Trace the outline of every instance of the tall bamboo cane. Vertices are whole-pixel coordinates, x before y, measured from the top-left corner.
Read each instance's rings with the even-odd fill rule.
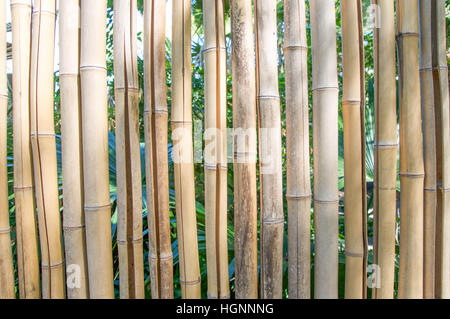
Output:
[[[365,128],[364,121],[365,117],[364,100],[364,62],[362,20],[361,2],[357,0],[341,1],[342,27],[343,65],[343,89],[342,106],[344,129],[344,170],[345,196],[344,200],[345,210],[345,252],[346,256],[345,275],[345,299],[360,299],[366,297],[367,251],[366,191],[365,174]]]
[[[84,197],[86,228],[86,237],[89,280],[89,290],[90,298],[114,298],[112,250],[111,237],[111,226],[109,186],[108,141],[108,118],[106,82],[106,16],[107,0],[90,1],[86,0],[81,0],[81,57],[80,62],[82,110],[83,165],[84,179]]]
[[[60,70],[59,74],[60,80],[61,110],[62,152],[63,202],[63,222],[65,255],[68,274],[68,282],[73,284],[67,284],[67,296],[71,299],[84,299],[89,297],[86,248],[83,191],[83,182],[81,122],[81,110],[79,64],[79,26],[80,0],[66,0],[60,2],[59,13],[59,28]],[[80,276],[71,280],[71,271],[74,276]]]
[[[115,91],[116,141],[116,150],[118,194],[118,235],[120,294],[121,299],[134,298],[145,298],[144,287],[142,217],[142,197],[139,130],[139,88],[137,66],[137,45],[136,22],[137,7],[136,0],[114,0],[114,57]]]
[[[373,4],[377,6],[382,22],[374,27],[374,53],[375,75],[375,148],[374,155],[375,159],[374,198],[374,264],[379,265],[379,288],[373,287],[373,298],[394,298],[395,245],[396,205],[396,179],[397,157],[397,125],[396,104],[395,23],[394,0],[385,1],[373,0]]]
[[[285,32],[285,46],[284,50],[286,69],[286,124],[287,130],[286,134],[287,142],[287,189],[288,211],[288,261],[289,265],[288,280],[289,285],[288,294],[289,298],[310,299],[310,230],[311,196],[309,150],[309,133],[308,70],[307,63],[308,47],[306,35],[306,16],[304,0],[284,0]]]
[[[232,60],[233,124],[235,130],[234,163],[234,178],[235,210],[234,215],[235,237],[235,296],[239,299],[258,298],[257,258],[258,254],[257,247],[257,201],[256,178],[256,113],[255,62],[253,42],[252,8],[250,1],[242,0],[230,0],[231,12]]]
[[[261,228],[260,233],[261,253],[261,297],[269,299],[282,298],[283,252],[283,238],[284,222],[282,180],[281,137],[280,100],[278,91],[277,46],[276,0],[257,0],[255,4],[256,24],[255,30],[256,38],[257,84],[258,122],[260,130],[260,146],[261,180],[260,184],[261,194]]]
[[[1,129],[0,134],[0,299],[10,299],[15,298],[14,288],[15,288],[13,264],[12,257],[9,218],[8,187],[7,160],[7,120],[8,98],[6,71],[6,6],[4,1],[0,6],[0,125]]]
[[[445,1],[439,0],[431,0],[432,42],[432,59],[435,109],[436,137],[436,157],[437,161],[436,178],[438,193],[437,191],[436,250],[436,287],[435,294],[437,298],[450,299],[450,185],[450,150],[449,107],[448,76],[448,71],[446,51],[446,24]]]
[[[316,0],[310,2],[312,47],[313,47],[313,133],[314,149],[314,211],[315,233],[316,240],[315,245],[315,298],[337,298],[338,290],[338,178],[338,91],[336,45],[336,33],[335,8],[333,0]]]
[[[419,56],[418,11],[417,3],[413,1],[397,0],[397,27],[400,85],[400,178],[401,186],[400,211],[401,215],[400,254],[399,298],[422,298],[423,294],[423,201],[424,171],[420,97]]]
[[[146,152],[146,176],[149,238],[150,246],[149,256],[152,298],[173,298],[173,257],[171,249],[170,232],[169,203],[167,135],[167,128],[168,114],[166,97],[165,52],[165,9],[166,5],[164,0],[145,0],[144,5],[144,62],[144,90],[145,100],[144,117]]]
[[[31,156],[29,104],[29,79],[31,27],[31,0],[11,0],[12,30],[13,81],[13,133],[14,155],[14,187],[16,212],[16,225],[18,272],[20,298],[39,298],[40,294],[39,261],[38,256],[37,239],[33,185],[32,162]]]
[[[434,96],[433,89],[432,59],[431,36],[431,1],[427,0],[420,0],[419,4],[420,12],[420,71],[423,123],[424,145],[424,165],[425,170],[424,191],[424,266],[423,270],[424,282],[424,298],[434,298],[435,286],[435,246],[436,196],[436,159],[435,128]]]
[[[191,75],[192,71],[191,52],[191,8],[190,1],[184,0],[177,0],[173,2],[172,26],[172,92],[172,138],[174,142],[173,154],[174,158],[174,169],[177,223],[178,243],[180,274],[180,280],[182,297],[188,299],[201,298],[201,281],[199,262],[197,236],[193,155],[192,128]]]

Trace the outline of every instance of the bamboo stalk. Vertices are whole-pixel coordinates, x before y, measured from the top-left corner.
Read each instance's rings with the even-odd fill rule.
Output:
[[[195,198],[195,187],[193,157],[192,126],[191,75],[192,71],[191,54],[191,5],[189,1],[183,0],[175,0],[172,5],[172,84],[172,117],[171,121],[172,129],[176,205],[179,260],[180,270],[181,298],[196,299],[201,299],[201,281],[197,237],[197,226]]]
[[[277,43],[276,0],[256,0],[255,5],[255,15],[256,25],[255,29],[256,39],[257,104],[258,110],[258,121],[260,132],[259,136],[261,177],[260,187],[261,207],[261,227],[260,231],[261,259],[261,296],[265,299],[282,299],[283,251],[283,239],[284,221],[282,179],[281,138],[280,102],[278,90]]]
[[[434,93],[435,116],[436,130],[436,157],[437,161],[436,170],[437,193],[436,246],[436,270],[435,295],[437,298],[450,299],[450,197],[449,193],[450,187],[450,150],[449,107],[448,76],[446,36],[446,22],[445,1],[437,0],[431,0],[432,44],[433,51],[432,58]]]
[[[424,171],[420,100],[419,54],[418,11],[417,3],[403,0],[397,0],[397,32],[400,84],[400,177],[401,187],[400,210],[400,253],[399,298],[423,298],[423,205]]]
[[[310,2],[311,30],[313,53],[313,129],[314,155],[314,201],[315,245],[315,298],[329,298],[336,299],[338,295],[338,178],[338,90],[337,69],[335,8],[333,0],[316,0]]]
[[[234,201],[235,207],[234,217],[235,237],[235,297],[239,299],[254,299],[258,298],[257,227],[257,201],[256,178],[256,135],[256,96],[255,79],[252,14],[251,2],[244,0],[230,0],[231,16],[232,56],[232,65],[233,119],[233,126],[235,130],[234,139],[234,191],[235,197]]]
[[[60,73],[59,71],[61,105],[62,161],[63,191],[63,221],[66,267],[68,274],[67,295],[69,299],[85,299],[89,297],[86,248],[83,188],[83,177],[82,154],[80,81],[79,70],[79,51],[80,23],[79,19],[80,5],[80,0],[66,0],[60,2],[59,13],[59,47]],[[80,276],[71,280],[70,270],[74,276]]]
[[[106,83],[106,16],[107,0],[90,1],[86,0],[81,0],[81,55],[80,62],[82,110],[83,165],[84,187],[84,206],[86,226],[86,237],[89,280],[89,292],[90,298],[100,299],[98,298],[110,299],[114,298],[112,249],[111,238],[111,208],[109,192],[108,134],[108,113]]]
[[[311,195],[309,154],[309,114],[308,91],[308,47],[306,33],[306,16],[304,0],[284,0],[285,29],[284,50],[286,70],[286,131],[287,147],[286,151],[287,163],[287,187],[288,215],[288,295],[290,299],[310,299],[310,259]]]
[[[144,285],[142,214],[142,196],[139,130],[139,89],[137,63],[137,45],[136,22],[137,5],[136,0],[114,0],[114,57],[115,91],[116,141],[116,148],[118,199],[118,235],[120,294],[121,299],[145,298]]]
[[[205,39],[203,51],[205,58],[205,126],[206,132],[205,137],[206,141],[205,154],[205,209],[207,253],[208,292],[208,298],[222,299],[230,297],[228,267],[227,226],[227,177],[226,106],[226,55],[224,21],[223,0],[203,0],[203,6]]]
[[[171,249],[170,232],[168,168],[167,135],[167,125],[168,117],[165,66],[165,9],[166,5],[164,0],[145,0],[144,5],[144,62],[144,82],[145,96],[144,117],[146,152],[146,175],[149,239],[149,256],[152,298],[173,298],[173,257]]]
[[[396,180],[397,158],[397,130],[396,97],[395,24],[394,0],[387,1],[373,0],[373,4],[377,6],[382,22],[374,28],[374,53],[375,75],[375,147],[374,156],[375,160],[374,197],[374,264],[378,266],[379,288],[373,287],[373,298],[390,299],[394,298],[395,245],[396,217]]]
[[[9,216],[8,187],[7,160],[7,123],[8,95],[6,71],[6,52],[7,48],[6,39],[6,4],[4,1],[0,6],[0,125],[1,129],[0,134],[0,299],[11,299],[15,298],[15,288],[13,262],[12,258]]]
[[[365,127],[364,123],[365,115],[364,102],[365,96],[363,39],[361,2],[357,0],[341,1],[342,27],[343,65],[343,87],[342,108],[344,128],[344,174],[345,196],[344,200],[345,210],[345,253],[346,257],[345,270],[345,299],[360,299],[366,297],[367,257],[367,238],[365,164]]]

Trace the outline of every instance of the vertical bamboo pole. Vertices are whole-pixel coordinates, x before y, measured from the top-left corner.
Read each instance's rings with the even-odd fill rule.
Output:
[[[62,149],[63,203],[63,222],[65,255],[68,274],[68,281],[74,285],[67,284],[67,296],[71,299],[85,299],[89,297],[85,231],[85,227],[83,191],[83,180],[81,122],[81,110],[79,64],[79,26],[80,0],[66,0],[60,2],[59,13],[59,38],[60,82]],[[70,280],[71,272],[80,277]]]
[[[310,258],[311,196],[309,150],[309,118],[308,87],[308,68],[307,64],[308,48],[306,33],[306,16],[304,0],[284,0],[285,30],[285,46],[284,50],[286,70],[286,101],[287,177],[288,225],[288,284],[288,295],[290,299],[310,299]]]
[[[84,197],[86,228],[86,237],[89,278],[89,290],[90,298],[100,299],[114,299],[112,249],[111,238],[111,210],[109,191],[108,135],[108,115],[106,83],[106,16],[107,0],[101,0],[92,1],[86,0],[81,0],[81,57],[80,61],[82,118]]]
[[[400,234],[400,255],[399,298],[423,298],[423,202],[424,172],[420,94],[419,59],[418,6],[415,1],[397,0],[397,33],[399,64],[400,86],[400,176],[401,187],[400,212],[401,229]]]
[[[172,5],[172,56],[172,117],[171,121],[172,127],[173,151],[177,222],[178,244],[180,272],[180,279],[182,298],[197,299],[201,298],[201,281],[198,252],[195,197],[195,187],[193,157],[192,127],[191,76],[192,71],[191,52],[191,5],[189,0],[175,0]]]
[[[64,262],[59,204],[56,146],[54,127],[54,94],[53,71],[55,12],[56,0],[34,0],[32,19],[32,33],[30,79],[30,110],[31,138],[36,198],[38,217],[41,258],[42,282],[42,298],[65,298]]]
[[[436,157],[437,161],[436,178],[438,193],[437,191],[436,250],[436,288],[435,295],[437,298],[450,299],[450,190],[450,143],[449,114],[448,70],[446,51],[446,24],[445,1],[439,0],[432,0],[431,3],[432,15],[431,13],[432,29],[432,59],[435,109],[436,137]]]
[[[120,295],[122,299],[144,298],[143,240],[142,225],[142,197],[140,151],[139,118],[139,89],[137,65],[137,45],[136,22],[137,7],[136,0],[114,0],[114,58],[115,92],[116,140],[116,148],[118,200],[118,236]]]
[[[257,201],[256,178],[256,154],[257,150],[256,119],[256,113],[255,62],[253,42],[252,7],[249,0],[230,0],[231,12],[232,64],[233,119],[234,135],[234,178],[235,210],[234,215],[235,237],[235,296],[239,299],[254,299],[258,298],[257,258],[258,254],[257,247]]]
[[[373,287],[373,298],[393,299],[394,293],[395,249],[396,201],[397,139],[396,90],[395,25],[394,0],[385,1],[373,0],[373,4],[377,6],[382,21],[379,25],[375,25],[374,32],[375,95],[375,148],[374,155],[375,159],[374,198],[374,264],[379,265],[379,288]]]
[[[203,0],[205,40],[203,52],[205,57],[205,127],[206,131],[205,166],[205,208],[207,252],[208,298],[229,298],[227,230],[227,199],[226,116],[226,56],[224,22],[223,0]]]
[[[312,47],[313,51],[313,124],[314,158],[314,201],[315,245],[315,298],[331,298],[336,299],[338,295],[338,178],[338,91],[336,41],[335,2],[331,0],[316,0],[310,2]]]
[[[345,210],[345,253],[346,257],[345,272],[345,299],[360,299],[366,297],[367,257],[366,185],[365,180],[365,127],[364,122],[365,116],[364,101],[365,97],[363,37],[361,4],[360,0],[341,1],[343,61],[343,89],[342,106],[344,129],[344,170],[345,196],[344,200]]]
[[[0,5],[0,129],[1,127],[0,136],[0,299],[11,299],[15,298],[15,287],[11,245],[9,218],[8,185],[7,162],[7,121],[8,99],[8,94],[6,72],[6,7],[6,1]]]
[[[31,0],[11,0],[12,34],[13,78],[13,127],[14,161],[14,191],[15,195],[18,273],[20,298],[40,298],[39,266],[35,214],[35,206],[33,190],[33,181],[31,151],[30,135],[29,94],[31,22]]]
[[[278,89],[277,29],[276,0],[256,0],[255,5],[256,25],[255,29],[256,37],[257,87],[257,99],[260,144],[261,182],[260,186],[261,192],[261,228],[260,232],[261,258],[261,297],[267,299],[282,298],[283,254],[283,241],[284,219],[283,205],[281,139],[280,101]]]
[[[145,0],[144,5],[144,62],[144,91],[145,98],[144,117],[146,152],[146,174],[149,238],[149,256],[152,298],[173,298],[173,257],[171,249],[170,232],[168,171],[167,126],[168,117],[165,66],[165,11],[166,5],[164,0]]]

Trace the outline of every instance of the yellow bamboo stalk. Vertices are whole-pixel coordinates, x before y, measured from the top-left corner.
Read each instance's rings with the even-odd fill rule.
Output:
[[[62,159],[63,194],[63,223],[65,256],[68,281],[67,286],[67,298],[72,299],[85,299],[89,297],[86,248],[83,188],[82,146],[81,127],[81,109],[79,63],[79,49],[80,25],[79,21],[80,5],[80,0],[66,0],[60,2],[59,13],[59,53],[60,68],[59,75],[61,107]]]
[[[344,128],[344,174],[345,196],[344,200],[345,210],[345,252],[346,256],[345,273],[345,299],[360,299],[366,297],[367,257],[367,233],[366,210],[365,156],[364,95],[364,61],[361,2],[357,0],[341,1],[343,61],[343,87],[342,108]]]
[[[136,0],[114,0],[114,63],[115,85],[116,146],[118,209],[118,235],[120,294],[121,299],[145,298],[144,285],[142,215],[142,196],[139,130],[139,89],[137,65],[137,45],[136,22],[137,7]]]
[[[108,111],[106,86],[107,82],[106,75],[106,16],[107,0],[101,0],[91,1],[87,0],[81,0],[81,55],[80,60],[82,119],[84,197],[86,228],[86,236],[89,282],[89,292],[90,298],[114,299],[112,248],[111,237],[111,208],[109,190],[108,134]]]
[[[206,142],[205,153],[205,208],[206,230],[208,288],[208,298],[230,298],[228,266],[227,229],[227,193],[226,108],[226,56],[224,22],[223,0],[203,0],[203,7],[205,38],[203,51],[205,58],[205,138]]]
[[[336,299],[338,295],[338,152],[338,92],[336,42],[335,2],[331,0],[316,0],[310,2],[311,30],[313,53],[313,130],[314,152],[314,201],[315,245],[315,298],[329,298]]]
[[[165,9],[166,5],[164,0],[145,0],[144,5],[144,93],[145,98],[144,113],[144,125],[146,149],[146,177],[149,236],[149,257],[152,298],[173,298],[173,255],[171,250],[170,231],[169,199],[168,163],[167,140],[167,123],[168,119],[165,65]]]
[[[8,95],[6,71],[6,52],[7,48],[6,41],[6,4],[4,1],[0,6],[0,125],[1,129],[0,134],[0,299],[11,299],[15,298],[15,287],[11,245],[9,217],[8,186],[7,161],[7,123]]]
[[[378,266],[379,288],[373,287],[372,293],[374,298],[387,299],[392,299],[394,294],[395,248],[396,200],[397,139],[396,90],[395,28],[394,0],[385,1],[373,0],[373,4],[377,6],[382,22],[374,27],[374,53],[375,75],[375,143],[374,156],[375,160],[374,197],[374,264]]]
[[[420,95],[419,58],[418,9],[417,2],[402,0],[397,0],[397,32],[400,84],[400,177],[401,187],[400,210],[400,253],[399,298],[423,298],[423,205],[424,171]]]
[[[256,178],[256,154],[257,150],[256,117],[255,56],[254,46],[251,2],[246,0],[230,0],[231,16],[232,58],[232,65],[233,117],[233,126],[235,131],[234,144],[234,179],[235,209],[234,216],[235,238],[235,297],[239,299],[256,299],[258,295],[257,229],[257,201]]]
[[[293,299],[310,299],[310,259],[311,195],[309,154],[308,69],[307,62],[308,54],[308,47],[306,35],[306,16],[304,0],[284,0],[285,29],[284,50],[286,70],[286,131],[287,147],[286,151],[287,163],[287,187],[288,215],[288,298]]]

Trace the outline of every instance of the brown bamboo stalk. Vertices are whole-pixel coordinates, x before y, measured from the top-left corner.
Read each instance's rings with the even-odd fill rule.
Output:
[[[145,97],[144,116],[144,123],[146,150],[146,177],[149,236],[149,256],[152,298],[173,298],[173,257],[171,249],[170,232],[168,167],[167,136],[167,127],[168,117],[165,66],[165,9],[166,5],[164,0],[145,0],[144,5],[144,92]]]
[[[344,199],[345,219],[345,253],[346,257],[345,272],[345,299],[360,299],[366,297],[367,257],[367,234],[366,211],[365,152],[364,100],[365,98],[363,37],[361,4],[360,0],[341,1],[343,61],[343,87],[342,108],[344,128],[344,175],[345,195]]]
[[[206,131],[205,138],[206,142],[205,153],[205,206],[207,261],[208,287],[208,298],[230,298],[228,266],[227,229],[227,181],[226,102],[226,56],[224,22],[223,0],[204,0],[203,4],[205,39],[203,51],[205,59],[205,127]]]
[[[423,298],[423,205],[424,171],[420,98],[418,11],[418,4],[413,1],[397,0],[397,33],[400,81],[400,175],[401,188],[400,209],[400,253],[399,298]]]
[[[397,158],[397,130],[396,97],[395,24],[394,0],[387,1],[373,0],[373,4],[377,6],[381,20],[379,25],[375,25],[374,32],[375,94],[375,143],[374,156],[375,160],[374,197],[374,264],[378,266],[379,289],[374,285],[372,292],[373,298],[390,299],[394,298],[395,245],[396,217],[396,180]]]
[[[136,0],[114,0],[114,55],[115,93],[116,143],[116,152],[118,207],[118,232],[117,239],[119,255],[119,265],[120,295],[121,299],[132,299],[137,298],[141,299],[145,297],[144,287],[142,213],[142,196],[139,130],[139,89],[137,65],[137,42],[136,23],[137,5]]]
[[[230,0],[231,16],[232,56],[232,65],[233,119],[233,126],[235,130],[234,139],[234,179],[235,209],[234,216],[235,238],[235,297],[239,299],[254,299],[258,298],[257,239],[257,201],[256,178],[256,137],[256,113],[255,62],[253,41],[252,7],[250,1],[242,0]]]
[[[338,89],[337,70],[335,4],[334,0],[316,0],[310,2],[311,28],[313,55],[313,124],[314,158],[314,201],[315,245],[315,298],[331,298],[336,299],[338,294],[338,175]]]
[[[109,190],[108,134],[108,110],[106,84],[106,16],[107,0],[101,0],[91,1],[87,0],[81,0],[81,55],[80,60],[82,119],[84,196],[84,204],[86,227],[86,236],[89,282],[89,292],[90,298],[99,299],[114,299],[112,248],[111,237],[111,208]]]
[[[79,20],[80,4],[79,0],[60,1],[59,14],[59,53],[60,68],[59,75],[61,107],[62,160],[63,194],[63,223],[65,256],[68,281],[67,286],[67,298],[72,299],[85,299],[89,297],[86,248],[83,190],[83,180],[81,122],[81,110],[79,64],[79,45],[80,27]]]
[[[449,114],[448,70],[446,50],[447,50],[446,37],[446,22],[445,1],[439,0],[431,0],[432,44],[433,51],[432,58],[436,132],[436,155],[437,163],[436,167],[437,197],[436,226],[436,270],[435,295],[437,298],[450,299],[450,191],[450,143]]]
[[[308,47],[306,35],[306,16],[304,0],[284,0],[285,29],[284,50],[286,70],[286,130],[287,147],[286,151],[287,163],[287,187],[288,215],[288,295],[290,299],[310,299],[310,254],[311,198],[309,151],[309,118],[308,87]]]
[[[436,202],[437,198],[436,189],[436,159],[435,126],[434,97],[433,88],[432,59],[431,36],[431,1],[427,0],[420,0],[419,4],[420,14],[420,71],[423,123],[424,145],[424,166],[425,170],[424,189],[424,257],[423,274],[424,278],[423,287],[424,298],[433,299],[435,290],[435,242]]]
[[[259,136],[261,177],[260,187],[261,205],[261,227],[260,232],[261,254],[261,297],[265,299],[282,299],[283,253],[283,239],[284,223],[282,177],[281,138],[280,102],[278,90],[277,47],[276,0],[256,0],[255,5],[255,20],[257,75],[257,93],[258,121],[260,132]]]
[[[11,299],[15,298],[15,288],[13,264],[11,246],[9,215],[8,186],[7,161],[7,123],[8,95],[6,71],[6,52],[7,48],[6,41],[6,4],[4,1],[0,6],[0,129],[1,127],[0,136],[0,299]]]

